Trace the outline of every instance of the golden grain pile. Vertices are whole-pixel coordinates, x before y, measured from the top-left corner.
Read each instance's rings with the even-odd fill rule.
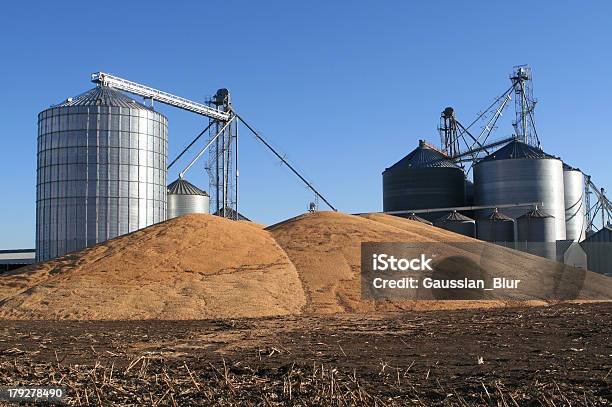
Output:
[[[266,228],[247,222],[236,222],[208,215],[189,215],[173,219],[66,256],[27,267],[0,277],[0,318],[11,319],[188,319],[271,316],[305,313],[364,312],[412,309],[440,309],[506,306],[507,302],[493,298],[487,301],[376,301],[362,300],[360,286],[360,242],[477,242],[473,239],[406,219],[378,214],[356,216],[333,212],[319,212],[302,215]],[[540,273],[555,273],[555,263],[527,254],[491,245],[496,261],[492,266],[502,274],[519,278]],[[594,294],[612,297],[611,279],[587,272],[582,292],[587,296]],[[449,245],[448,250],[467,256],[473,255]],[[529,298],[525,303],[542,304],[537,298]]]
[[[296,268],[266,230],[245,222],[236,222],[209,215],[186,215],[147,228],[47,262],[34,265],[0,278],[0,318],[122,319],[191,319],[237,317],[250,317],[298,313],[306,302]]]

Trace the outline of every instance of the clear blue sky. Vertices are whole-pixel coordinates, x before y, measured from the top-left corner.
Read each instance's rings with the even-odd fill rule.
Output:
[[[612,90],[612,2],[454,1],[420,2],[394,1],[358,1],[261,2],[229,1],[215,2],[7,2],[0,13],[1,88],[0,109],[0,248],[33,247],[35,222],[36,120],[38,111],[91,88],[89,73],[102,70],[199,101],[224,86],[231,90],[236,108],[294,163],[342,212],[382,210],[381,172],[415,147],[421,137],[438,144],[437,124],[443,107],[453,105],[462,121],[467,122],[509,85],[508,75],[516,64],[531,64],[534,74],[534,93],[539,101],[535,119],[545,150],[590,173],[599,184],[612,189],[610,165]],[[314,196],[244,131],[241,146],[241,211],[258,222],[269,224],[303,212]],[[162,106],[158,107],[169,119],[170,159],[203,127],[203,118]],[[208,184],[202,164],[190,171],[188,179],[206,189]],[[500,135],[511,133],[509,125],[499,129]]]

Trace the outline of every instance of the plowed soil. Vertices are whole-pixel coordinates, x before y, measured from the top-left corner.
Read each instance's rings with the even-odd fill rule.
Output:
[[[611,303],[479,310],[292,316],[270,318],[193,321],[4,321],[0,327],[0,385],[54,385],[66,388],[68,405],[137,405],[190,406],[213,405],[319,406],[334,405],[380,406],[431,405],[466,406],[601,406],[612,404]]]

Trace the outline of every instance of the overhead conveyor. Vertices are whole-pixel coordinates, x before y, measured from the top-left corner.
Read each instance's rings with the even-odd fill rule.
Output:
[[[169,169],[192,148],[200,138],[208,132],[209,136],[208,142],[196,155],[180,173],[180,179],[208,150],[210,158],[207,167],[210,183],[211,204],[214,205],[213,212],[225,217],[230,217],[234,214],[238,215],[238,126],[239,122],[245,125],[262,144],[268,149],[318,197],[330,208],[335,211],[335,207],[282,155],[265,140],[260,133],[235,112],[227,89],[220,89],[214,97],[206,103],[200,103],[163,91],[103,72],[91,73],[91,81],[101,86],[106,86],[123,91],[206,117],[210,120],[207,127],[195,137],[167,167]]]

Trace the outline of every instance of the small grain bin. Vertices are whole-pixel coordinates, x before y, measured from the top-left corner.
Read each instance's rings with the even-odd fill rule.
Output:
[[[556,260],[556,238],[555,217],[536,207],[534,210],[528,212],[517,219],[517,249],[553,260]]]
[[[441,228],[460,234],[471,237],[476,237],[476,226],[474,220],[457,212],[458,211],[453,211],[440,218],[434,221],[434,225]]]
[[[168,209],[167,218],[169,219],[188,214],[197,213],[209,214],[209,195],[184,179],[180,178],[168,185],[167,194],[167,201]]]
[[[477,235],[478,239],[490,242],[505,243],[513,243],[515,240],[515,223],[513,219],[499,212],[496,207],[488,216],[477,220]]]

